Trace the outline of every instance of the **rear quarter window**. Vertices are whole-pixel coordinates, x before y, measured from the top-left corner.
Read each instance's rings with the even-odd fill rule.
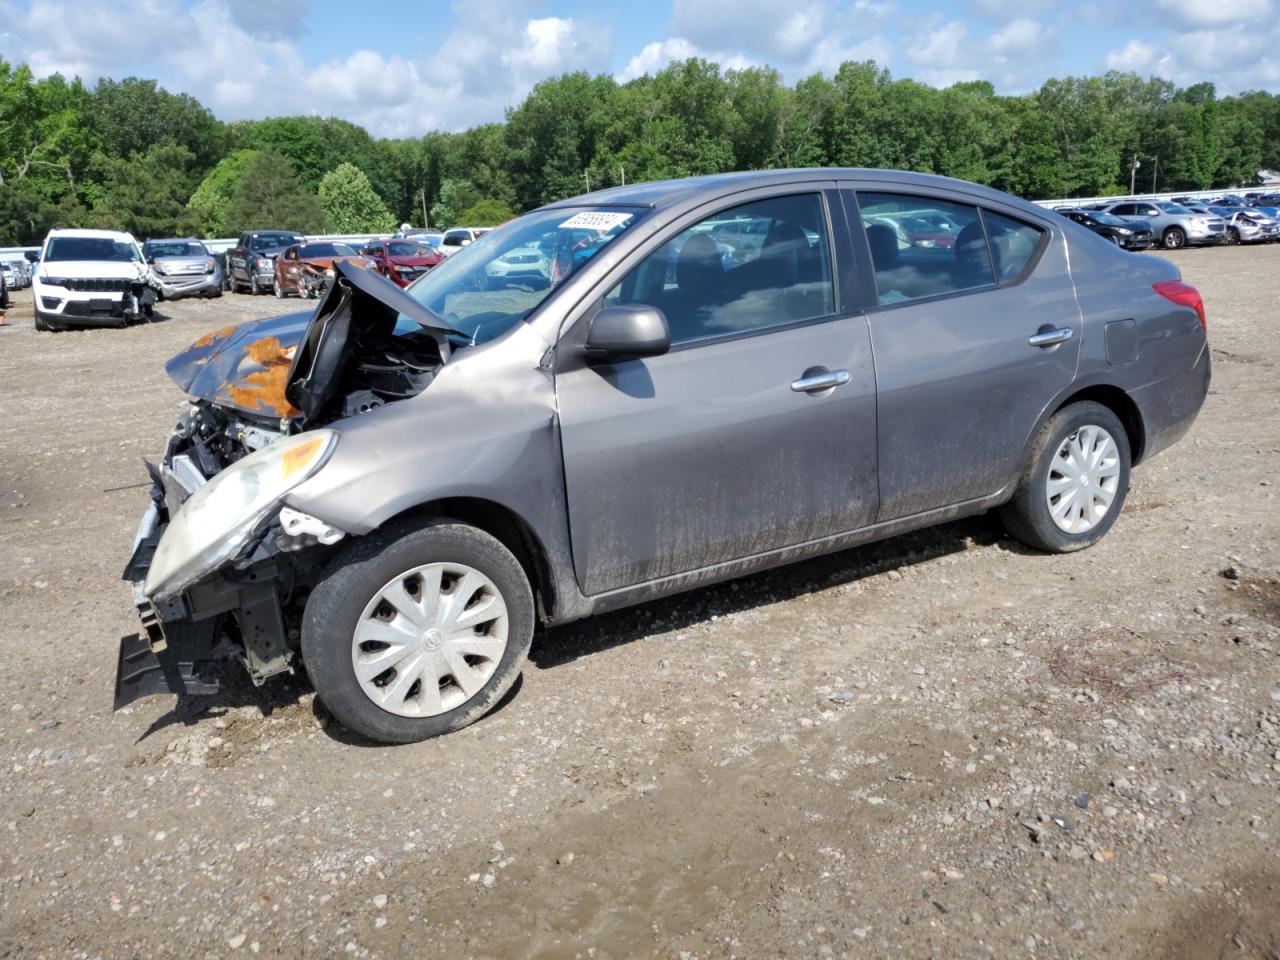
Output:
[[[1045,238],[1045,232],[1039,228],[1018,220],[983,209],[983,217],[998,282],[1003,283],[1013,281],[1022,276],[1031,266]]]

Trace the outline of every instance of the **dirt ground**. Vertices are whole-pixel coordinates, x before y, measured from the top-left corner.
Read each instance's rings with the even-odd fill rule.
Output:
[[[255,689],[235,675],[217,698],[147,700],[111,713],[117,640],[137,627],[122,571],[146,496],[141,456],[157,456],[183,398],[162,372],[162,361],[208,329],[299,305],[243,296],[163,305],[164,322],[124,329],[37,335],[20,292],[0,348],[0,957],[410,956],[415,957],[965,957],[1280,958],[1280,393],[1277,388],[1280,246],[1170,253],[1207,302],[1215,381],[1202,415],[1186,440],[1135,471],[1127,508],[1111,534],[1093,550],[1063,557],[1032,554],[1005,537],[993,517],[966,521],[540,634],[518,689],[493,715],[461,733],[409,747],[378,748],[355,739],[327,718],[303,680]]]

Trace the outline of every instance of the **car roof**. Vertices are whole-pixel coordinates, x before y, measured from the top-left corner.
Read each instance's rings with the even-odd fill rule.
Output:
[[[864,168],[800,168],[795,169],[731,172],[679,179],[647,182],[602,190],[548,204],[547,208],[612,205],[645,207],[658,210],[676,207],[698,199],[702,195],[713,196],[736,191],[829,179],[853,179],[873,182],[888,189],[913,186],[966,193],[974,197],[1017,206],[1041,215],[1045,212],[1043,208],[994,189],[959,179],[906,171]]]

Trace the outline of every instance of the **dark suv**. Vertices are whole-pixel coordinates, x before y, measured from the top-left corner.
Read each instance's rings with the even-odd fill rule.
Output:
[[[275,273],[275,258],[287,247],[305,242],[305,238],[297,232],[263,230],[259,231],[247,231],[241,234],[236,246],[227,252],[224,273],[226,289],[234,292],[246,286],[249,293],[254,295],[271,291]]]

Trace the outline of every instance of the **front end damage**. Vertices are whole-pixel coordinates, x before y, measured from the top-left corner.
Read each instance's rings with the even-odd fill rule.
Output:
[[[255,684],[297,667],[301,619],[307,596],[347,532],[283,504],[287,492],[319,471],[340,440],[340,421],[419,394],[449,357],[451,330],[388,281],[369,272],[341,267],[314,313],[229,327],[202,338],[167,364],[167,372],[193,399],[179,419],[160,464],[146,464],[152,479],[150,502],[140,524],[123,578],[131,584],[142,631],[121,641],[115,690],[115,709],[154,693],[205,694],[217,692],[216,681],[201,678],[202,668],[228,660],[239,660]]]

